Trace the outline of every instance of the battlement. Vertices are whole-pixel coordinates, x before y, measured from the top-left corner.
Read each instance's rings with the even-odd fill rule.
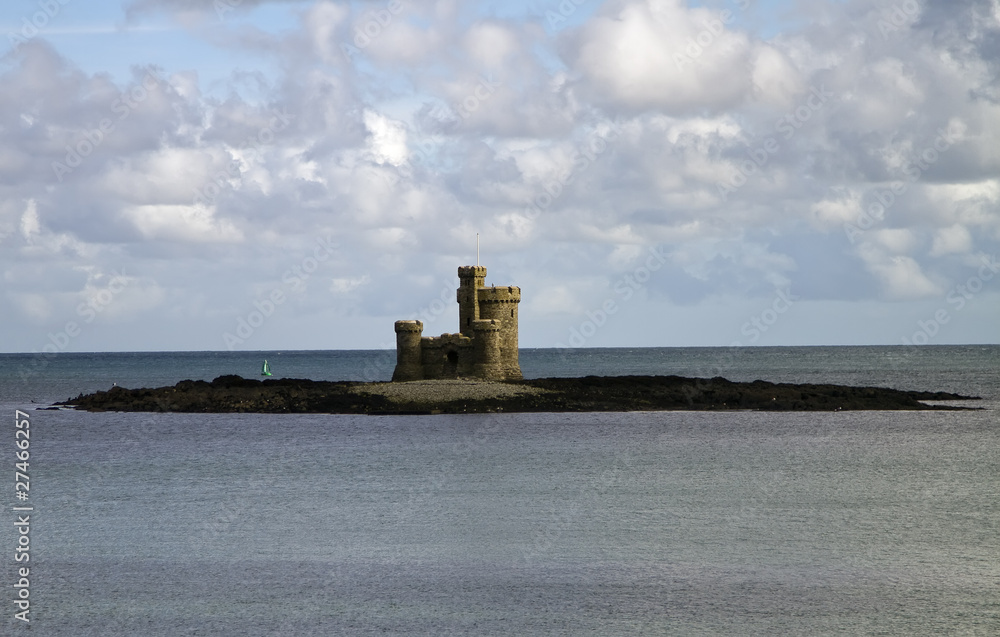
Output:
[[[485,303],[501,303],[505,302],[514,303],[519,303],[521,299],[520,287],[510,286],[499,287],[492,286],[490,287],[480,287],[477,291],[478,301],[480,304]]]
[[[396,334],[403,332],[415,332],[420,333],[423,329],[423,323],[418,320],[397,320],[394,325]]]
[[[520,288],[515,286],[485,286],[486,267],[478,266],[459,266],[460,285],[455,297],[459,307],[460,333],[446,333],[436,337],[422,336],[423,322],[416,320],[402,320],[394,322],[397,339],[397,364],[393,376],[394,381],[446,378],[474,377],[499,380],[522,378],[518,360],[518,323],[517,310],[521,297]]]
[[[423,348],[434,347],[443,347],[453,345],[461,347],[472,345],[472,338],[466,336],[460,333],[454,334],[446,333],[436,337],[426,336],[421,338],[421,345]]]
[[[485,266],[480,266],[460,266],[458,269],[458,275],[460,279],[475,278],[485,278],[487,270]]]

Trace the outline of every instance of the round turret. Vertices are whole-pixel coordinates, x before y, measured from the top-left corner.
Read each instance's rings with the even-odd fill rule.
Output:
[[[518,347],[518,309],[521,295],[519,286],[492,286],[479,289],[478,294],[480,319],[493,319],[501,325],[500,338],[500,357],[499,364],[502,370],[503,377],[509,379],[519,379],[523,377],[519,366]]]
[[[391,380],[396,381],[419,380],[423,377],[421,362],[421,336],[423,328],[423,322],[416,320],[400,320],[395,322],[395,329],[397,340],[397,363]]]
[[[474,363],[473,370],[476,376],[486,379],[503,379],[505,375],[501,358],[501,340],[502,324],[496,320],[481,319],[473,322],[474,334]]]
[[[423,323],[418,320],[397,320],[394,325],[396,334],[404,332],[415,332],[419,334],[422,333],[423,327]]]

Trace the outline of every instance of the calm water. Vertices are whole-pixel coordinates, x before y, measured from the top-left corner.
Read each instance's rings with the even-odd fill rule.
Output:
[[[985,396],[984,410],[964,412],[528,414],[412,417],[126,414],[31,411],[31,633],[13,619],[13,561],[5,559],[3,635],[436,635],[997,634],[1000,630],[1000,347],[993,347],[692,349],[524,351],[521,365],[527,376],[654,373],[958,390]],[[32,358],[0,354],[5,461],[13,464],[13,412],[109,385],[147,386],[232,373],[254,376],[265,355],[278,375],[319,378],[385,378],[380,351],[63,355],[31,369]],[[17,533],[7,521],[0,532],[0,551],[13,556]]]

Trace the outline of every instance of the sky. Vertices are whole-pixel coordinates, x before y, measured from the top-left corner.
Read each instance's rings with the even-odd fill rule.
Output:
[[[0,6],[0,116],[0,352],[349,349],[394,348],[394,320],[422,319],[426,336],[457,331],[457,267],[478,262],[488,268],[487,284],[521,286],[520,346],[531,347],[1000,344],[1000,0],[568,0],[536,1],[380,0],[370,2],[267,0],[22,0]]]

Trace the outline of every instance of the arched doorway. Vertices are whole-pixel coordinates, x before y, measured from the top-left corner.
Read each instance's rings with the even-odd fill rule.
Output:
[[[444,369],[444,375],[447,377],[457,377],[458,375],[457,371],[458,365],[458,353],[454,350],[447,351]]]

